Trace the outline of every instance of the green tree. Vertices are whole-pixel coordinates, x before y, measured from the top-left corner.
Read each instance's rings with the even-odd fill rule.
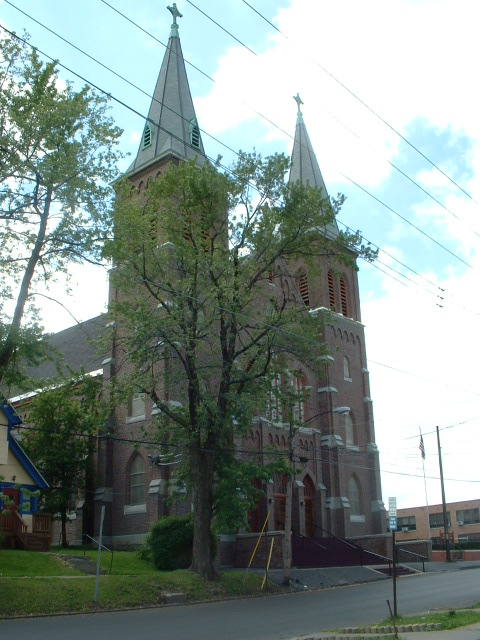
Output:
[[[43,494],[43,507],[45,511],[58,515],[62,526],[62,546],[68,546],[66,526],[72,498],[75,500],[78,493],[85,489],[86,480],[91,476],[96,441],[95,436],[105,423],[107,415],[106,407],[100,398],[102,384],[100,380],[85,376],[74,382],[66,383],[37,394],[29,408],[28,421],[31,426],[22,436],[22,446],[35,463],[50,486]]]
[[[70,265],[88,261],[97,264],[108,227],[107,209],[111,190],[109,184],[116,175],[116,162],[122,155],[115,149],[121,132],[107,114],[107,99],[96,94],[87,86],[78,91],[58,77],[56,63],[44,63],[26,40],[11,36],[0,39],[0,268],[2,275],[0,286],[0,381],[18,372],[19,355],[33,360],[40,355],[38,337],[40,328],[32,300],[35,294],[34,286],[41,284],[45,289],[57,274],[66,274]]]
[[[183,448],[194,512],[193,570],[212,579],[215,575],[210,552],[210,530],[216,507],[220,506],[229,469],[251,482],[246,472],[239,473],[234,451],[236,439],[250,429],[254,416],[262,413],[272,389],[269,374],[278,362],[301,362],[316,369],[319,355],[326,353],[322,336],[325,317],[318,313],[314,318],[288,280],[292,266],[303,264],[313,282],[320,272],[322,255],[332,264],[353,263],[357,254],[374,257],[357,234],[328,238],[324,230],[333,220],[342,200],[329,202],[318,190],[284,182],[290,160],[281,154],[263,159],[258,155],[241,153],[230,174],[221,173],[206,162],[201,169],[193,163],[173,164],[140,195],[134,196],[128,181],[119,189],[114,212],[115,238],[106,248],[116,267],[112,282],[120,290],[113,312],[117,319],[116,345],[131,364],[123,367],[122,381],[128,390],[148,393],[162,414],[160,429],[164,443]],[[221,493],[216,505],[216,486]]]

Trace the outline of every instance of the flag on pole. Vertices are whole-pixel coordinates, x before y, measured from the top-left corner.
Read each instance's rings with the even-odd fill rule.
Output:
[[[422,435],[420,435],[420,439],[419,448],[421,453],[422,459],[425,459],[425,449]]]

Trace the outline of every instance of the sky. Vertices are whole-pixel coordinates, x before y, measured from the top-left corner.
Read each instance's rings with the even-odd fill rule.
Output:
[[[339,228],[361,229],[365,239],[381,249],[376,264],[359,263],[362,320],[365,326],[377,445],[380,451],[383,500],[396,496],[398,508],[441,503],[436,425],[439,429],[447,502],[480,498],[480,475],[477,463],[480,420],[480,341],[477,333],[480,319],[480,95],[477,84],[479,3],[475,0],[296,0],[178,0],[181,43],[206,153],[228,164],[234,160],[234,150],[257,150],[264,155],[291,151],[297,108],[292,96],[301,94],[304,118],[329,194],[344,193],[347,199],[338,217]],[[135,154],[150,102],[170,31],[171,15],[159,0],[82,0],[81,6],[61,0],[0,0],[0,24],[19,33],[29,31],[32,44],[64,65],[59,74],[80,88],[86,80],[113,95],[112,115],[123,131],[122,150]],[[106,269],[86,267],[72,275],[72,295],[66,298],[62,289],[52,292],[65,307],[45,300],[42,306],[44,325],[51,332],[96,315],[106,308]],[[421,429],[426,451],[424,466],[418,449]],[[125,170],[131,160],[125,159],[119,170]]]

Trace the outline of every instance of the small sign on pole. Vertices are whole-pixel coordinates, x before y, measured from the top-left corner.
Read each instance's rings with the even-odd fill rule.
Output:
[[[395,619],[397,616],[397,605],[396,582],[396,551],[395,532],[397,528],[397,506],[395,497],[389,497],[389,527],[392,534],[392,565],[393,592],[394,610],[393,615]]]

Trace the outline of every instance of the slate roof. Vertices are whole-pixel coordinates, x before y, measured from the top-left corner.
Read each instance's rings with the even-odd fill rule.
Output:
[[[100,315],[89,320],[75,325],[57,333],[46,336],[45,340],[52,351],[56,355],[54,360],[47,360],[35,366],[27,367],[25,372],[28,377],[37,380],[57,377],[62,373],[67,376],[70,370],[78,371],[83,368],[87,374],[102,369],[102,364],[106,354],[99,351],[98,340],[104,335],[107,319],[105,315]],[[26,390],[10,389],[8,395],[10,399],[22,394]]]

